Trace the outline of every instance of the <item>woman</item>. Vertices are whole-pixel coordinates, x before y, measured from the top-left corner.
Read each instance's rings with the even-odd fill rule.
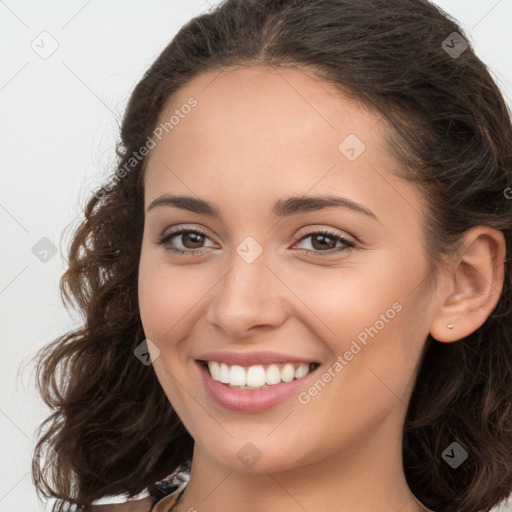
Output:
[[[434,5],[422,0],[292,0],[288,1],[228,0],[185,25],[144,76],[132,94],[122,126],[118,168],[112,178],[91,197],[70,248],[69,267],[61,281],[65,298],[84,312],[84,327],[59,338],[39,354],[39,391],[54,411],[43,425],[35,455],[52,446],[44,467],[33,464],[34,479],[41,493],[58,498],[54,509],[165,511],[401,511],[472,512],[491,509],[512,493],[512,333],[510,248],[512,240],[512,129],[505,101],[484,64],[475,56],[462,29]],[[97,505],[99,497],[121,494],[133,498],[123,505]]]

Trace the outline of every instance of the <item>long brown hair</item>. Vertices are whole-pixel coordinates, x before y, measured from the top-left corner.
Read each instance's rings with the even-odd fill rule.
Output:
[[[189,468],[194,442],[168,401],[151,366],[142,365],[133,352],[145,338],[138,309],[137,281],[143,226],[143,177],[146,158],[139,155],[152,136],[164,104],[195,75],[241,65],[293,66],[309,70],[383,116],[388,126],[389,149],[401,165],[401,175],[423,189],[429,212],[424,220],[425,248],[434,269],[455,246],[467,230],[476,225],[486,225],[504,232],[507,248],[504,288],[496,307],[479,330],[454,343],[440,343],[429,336],[404,425],[403,460],[408,486],[421,502],[437,512],[472,512],[489,510],[512,493],[512,311],[510,250],[512,246],[512,133],[510,113],[486,66],[477,58],[462,28],[439,8],[424,0],[227,0],[184,25],[139,82],[131,96],[122,124],[117,168],[106,184],[89,197],[69,248],[68,267],[60,280],[63,299],[83,313],[83,326],[56,339],[37,353],[37,388],[53,412],[41,426],[35,460],[47,451],[45,462],[32,464],[33,478],[40,494],[56,498],[54,510],[69,510],[74,504],[87,508],[92,501],[106,495],[156,492],[157,484],[168,475]],[[442,452],[455,441],[470,455],[456,470],[443,461]]]

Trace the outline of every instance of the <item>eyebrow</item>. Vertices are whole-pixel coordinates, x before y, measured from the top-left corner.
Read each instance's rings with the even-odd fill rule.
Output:
[[[281,218],[297,214],[335,207],[347,209],[372,218],[378,222],[380,222],[377,216],[370,210],[364,206],[349,199],[337,196],[329,195],[321,196],[299,196],[278,200],[273,206],[271,210],[274,216]],[[147,212],[158,207],[168,206],[175,207],[216,218],[223,219],[219,207],[214,203],[190,196],[164,195],[153,200],[147,209]]]

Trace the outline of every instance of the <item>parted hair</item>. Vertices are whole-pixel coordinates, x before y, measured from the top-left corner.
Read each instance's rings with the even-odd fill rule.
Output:
[[[471,42],[459,24],[440,8],[424,0],[227,0],[185,23],[134,88],[124,114],[116,152],[117,163],[107,181],[87,197],[67,251],[67,268],[59,283],[64,304],[76,307],[84,321],[81,326],[44,345],[35,355],[38,390],[51,412],[39,428],[32,473],[39,496],[54,498],[53,511],[90,510],[91,501],[109,495],[126,494],[131,497],[147,489],[154,496],[167,477],[189,469],[194,443],[166,396],[151,365],[144,365],[133,353],[145,338],[138,306],[138,269],[144,222],[143,200],[145,157],[139,157],[171,96],[198,74],[242,66],[286,66],[309,71],[383,117],[389,150],[399,164],[396,173],[422,190],[427,207],[423,225],[425,253],[435,272],[446,257],[458,250],[465,231],[481,224],[502,231],[506,241],[505,280],[499,301],[482,326],[465,338],[444,344],[428,336],[403,428],[403,468],[410,489],[423,504],[437,512],[473,512],[490,510],[512,493],[512,312],[510,251],[512,246],[512,120],[501,90],[485,64],[475,55]],[[469,455],[457,469],[450,466],[442,454],[454,441]]]

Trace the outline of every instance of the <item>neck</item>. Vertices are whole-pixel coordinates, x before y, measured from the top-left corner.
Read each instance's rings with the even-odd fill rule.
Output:
[[[287,469],[261,468],[257,471],[258,463],[250,470],[241,471],[234,466],[222,465],[195,444],[189,481],[176,512],[192,510],[214,512],[245,509],[249,503],[252,512],[304,512],[366,512],[374,510],[381,512],[419,512],[428,511],[413,495],[406,482],[402,464],[401,431],[396,424],[402,414],[390,414],[371,438],[360,439],[321,459]],[[393,432],[400,432],[399,436],[391,437]]]

